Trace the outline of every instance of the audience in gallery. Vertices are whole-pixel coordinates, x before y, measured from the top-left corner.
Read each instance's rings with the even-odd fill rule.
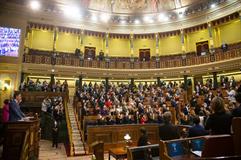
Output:
[[[61,83],[59,79],[56,83],[54,83],[52,84],[47,82],[46,80],[41,83],[38,78],[35,83],[34,81],[30,79],[27,84],[27,82],[22,82],[19,87],[19,90],[22,91],[36,91],[53,92],[67,92],[68,90],[68,84],[66,79],[61,85]]]
[[[229,88],[235,88],[235,96],[237,91],[238,86],[230,86],[230,81],[224,82],[226,83],[225,88],[221,87],[215,91],[213,89],[213,85],[209,79],[206,84],[199,83],[199,92],[194,92],[190,101],[186,104],[184,103],[182,95],[184,91],[182,83],[172,82],[166,83],[162,82],[160,86],[156,84],[144,84],[140,83],[136,85],[115,84],[109,83],[107,89],[104,83],[100,84],[95,83],[94,85],[90,82],[88,85],[84,83],[81,90],[76,90],[76,96],[78,97],[81,104],[81,116],[95,115],[99,116],[98,120],[86,125],[101,125],[124,124],[133,124],[138,123],[142,124],[151,123],[156,123],[160,124],[164,122],[164,113],[170,110],[176,110],[176,117],[178,124],[185,125],[194,125],[194,127],[206,126],[206,129],[210,129],[212,134],[221,134],[218,132],[214,132],[209,122],[210,121],[209,117],[220,113],[215,113],[217,107],[211,103],[213,99],[229,99]],[[238,102],[230,101],[230,104],[225,104],[223,107],[225,115],[231,115]],[[224,132],[230,134],[230,126],[228,122],[226,126],[228,129]],[[194,120],[197,115],[201,121],[199,125]],[[199,96],[204,98],[203,103],[199,102]],[[222,108],[220,112],[221,113],[223,112]]]

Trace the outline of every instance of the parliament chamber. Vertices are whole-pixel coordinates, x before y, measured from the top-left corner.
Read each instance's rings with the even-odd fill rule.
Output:
[[[36,0],[0,0],[0,160],[46,160],[50,159],[117,160],[121,159],[132,160],[162,160],[225,159],[235,160],[241,159],[241,0],[70,0],[50,0],[46,1]]]

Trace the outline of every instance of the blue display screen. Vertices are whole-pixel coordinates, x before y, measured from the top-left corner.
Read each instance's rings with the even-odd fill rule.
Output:
[[[14,57],[18,57],[20,42],[21,29],[13,28],[4,27],[0,27],[0,56],[7,56]]]

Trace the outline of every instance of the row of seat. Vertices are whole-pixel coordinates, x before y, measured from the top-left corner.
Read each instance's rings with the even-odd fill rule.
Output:
[[[199,137],[179,139],[164,141],[160,140],[160,144],[145,146],[136,147],[132,147],[128,148],[127,153],[128,160],[140,160],[144,157],[148,157],[147,159],[151,157],[154,159],[168,160],[179,159],[236,159],[241,159],[241,129],[240,130],[241,122],[241,118],[234,118],[232,126],[233,126],[234,134],[232,135],[212,135]]]

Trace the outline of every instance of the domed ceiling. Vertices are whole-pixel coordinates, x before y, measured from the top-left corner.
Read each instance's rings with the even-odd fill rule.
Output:
[[[207,1],[205,0],[82,0],[81,3],[84,7],[89,9],[98,11],[115,13],[120,14],[146,13],[155,13],[170,10],[174,10],[179,8],[186,7],[196,4],[201,4],[199,3]]]
[[[165,32],[175,30],[180,30],[180,29],[202,24],[214,20],[241,10],[241,1],[239,0],[0,0],[0,5],[3,9],[0,12],[7,13],[13,12],[16,15],[23,15],[30,21],[36,22],[41,20],[41,23],[56,23],[53,25],[63,25],[69,27],[74,27],[95,31],[119,33],[148,33]],[[32,9],[30,3],[33,1],[37,1],[40,6],[37,11]]]

